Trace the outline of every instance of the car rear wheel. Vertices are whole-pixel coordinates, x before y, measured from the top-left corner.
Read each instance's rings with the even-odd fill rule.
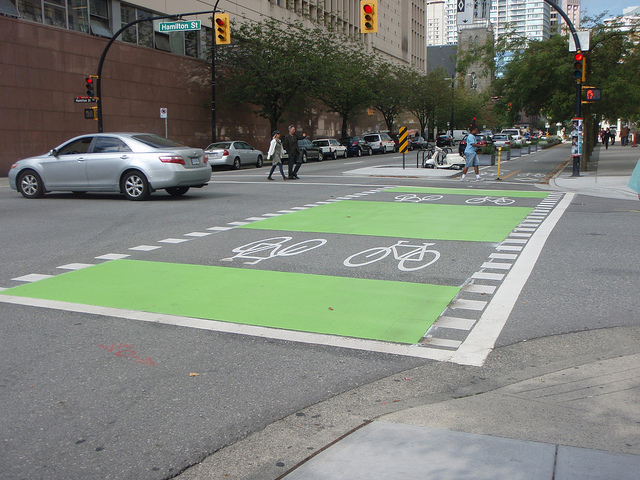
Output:
[[[263,165],[263,158],[260,154],[260,156],[258,156],[256,163],[256,168],[261,168]]]
[[[348,156],[348,151],[346,148],[344,151],[343,158],[345,158],[345,160]]]
[[[307,154],[308,153],[304,152],[302,154],[302,163],[307,163]]]
[[[373,149],[369,149],[368,154],[370,156],[374,155],[373,154]]]
[[[135,201],[139,201],[147,199],[150,194],[150,190],[148,182],[145,176],[141,172],[133,171],[125,174],[122,179],[121,186],[121,190],[127,199]]]
[[[165,189],[165,190],[168,194],[172,196],[177,197],[181,196],[187,193],[190,187],[186,187],[182,186],[180,187],[170,187]]]
[[[360,157],[362,156],[362,150],[359,148],[357,151],[357,156]]]
[[[233,162],[232,167],[232,169],[237,170],[239,170],[241,167],[241,162],[239,157],[236,157]]]
[[[337,158],[337,153],[338,152],[334,151],[332,157],[333,160],[336,160]]]
[[[26,198],[41,198],[44,194],[44,185],[39,175],[34,171],[28,170],[19,174],[17,181],[17,187],[21,194]]]

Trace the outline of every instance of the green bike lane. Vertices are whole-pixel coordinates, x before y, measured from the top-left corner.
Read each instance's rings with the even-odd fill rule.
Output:
[[[488,261],[505,270],[503,259],[517,260],[518,254],[562,196],[549,201],[547,192],[413,187],[397,187],[378,189],[263,216],[229,226],[210,228],[217,234],[192,241],[206,242],[216,238],[210,262],[176,263],[151,251],[145,258],[111,260],[2,291],[4,298],[41,300],[59,308],[84,310],[84,306],[95,306],[104,314],[270,337],[436,358],[447,358],[463,342],[458,340],[431,342],[427,333],[438,319],[455,319],[472,327],[477,319],[445,315],[466,290],[479,295],[493,294],[505,275],[492,273],[482,276]],[[406,261],[393,257],[408,251],[405,245],[416,249]],[[478,289],[478,280],[486,280],[490,286]],[[514,234],[515,245],[503,245]],[[358,258],[362,265],[348,262],[347,258]],[[241,248],[253,243],[254,252]],[[444,351],[446,355],[433,354],[434,350]],[[376,257],[389,257],[374,263]],[[280,241],[272,250],[267,247]]]

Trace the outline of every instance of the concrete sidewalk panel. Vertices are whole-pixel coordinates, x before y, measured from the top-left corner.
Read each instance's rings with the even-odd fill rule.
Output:
[[[442,480],[493,480],[498,479],[521,480],[552,480],[557,447],[548,444],[442,430],[416,426],[383,422],[373,422],[343,439],[284,477],[287,480],[313,479],[318,480],[363,480],[380,479],[411,480],[435,479]]]
[[[556,464],[555,480],[637,480],[640,476],[640,456],[625,454],[614,454],[600,451],[571,447],[559,446]]]

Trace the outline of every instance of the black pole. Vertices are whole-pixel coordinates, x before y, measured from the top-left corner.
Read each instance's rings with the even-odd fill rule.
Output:
[[[215,17],[215,12],[217,11],[217,7],[220,0],[216,0],[214,8],[214,17],[212,23],[211,50],[212,63],[211,67],[212,71],[211,76],[212,74],[211,82],[212,90],[211,113],[212,111],[212,143],[215,143],[217,138],[216,125],[216,99],[215,72],[216,74],[215,63],[216,28]]]
[[[101,90],[102,80],[101,73],[106,56],[111,46],[120,35],[123,32],[130,27],[138,23],[145,21],[152,21],[158,19],[163,19],[205,14],[211,13],[211,11],[202,11],[200,12],[181,13],[162,16],[151,17],[140,19],[130,22],[121,28],[114,34],[105,47],[103,51],[99,62],[97,75],[98,79],[96,91],[98,97],[97,102],[98,130],[99,134],[103,132],[102,99],[102,88]],[[212,28],[212,41],[214,41],[213,32]]]

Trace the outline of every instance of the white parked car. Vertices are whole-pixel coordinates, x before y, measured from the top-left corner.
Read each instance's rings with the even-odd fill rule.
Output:
[[[514,128],[515,129],[504,129],[500,132],[503,134],[507,134],[511,136],[512,140],[511,139],[512,144],[523,146],[525,144],[525,140],[524,136],[521,135],[519,130]]]
[[[314,146],[318,147],[320,149],[323,159],[331,158],[335,159],[339,157],[347,158],[347,147],[340,144],[338,140],[334,139],[317,139],[312,142]]]
[[[395,143],[391,137],[386,133],[368,133],[363,136],[364,140],[370,144],[374,153],[383,153],[394,152],[396,147]]]

